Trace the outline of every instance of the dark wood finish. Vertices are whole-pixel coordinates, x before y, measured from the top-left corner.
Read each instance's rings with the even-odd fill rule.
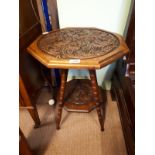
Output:
[[[36,18],[31,5],[30,0],[20,0],[19,3],[19,36],[21,36],[29,29],[38,22]],[[35,9],[36,8],[36,4],[34,0],[33,1]],[[37,13],[37,10],[36,11]]]
[[[126,79],[123,84],[125,88],[123,88],[116,75],[115,77],[114,75],[113,80],[113,84],[112,89],[114,96],[115,94],[115,99],[116,99],[120,115],[121,121],[122,126],[125,140],[127,150],[129,155],[134,155],[135,145],[134,146],[135,138],[135,133],[134,128],[135,130],[134,119],[134,109],[133,104],[134,106],[134,100],[133,96],[128,93],[129,89],[128,86],[132,87],[133,86],[128,83],[129,78],[126,78]],[[134,91],[131,93],[134,94]]]
[[[121,59],[117,62],[116,70],[113,77],[112,84],[112,92],[113,100],[114,98],[117,102],[118,107],[121,120],[126,146],[128,154],[129,155],[134,155],[135,153],[135,6],[133,6],[133,8],[129,25],[126,42],[130,49],[130,53],[127,57],[127,60],[125,61]]]
[[[58,15],[57,4],[57,0],[49,0],[48,3],[48,8],[49,14],[51,17],[52,26],[52,30],[60,29],[59,28],[59,22]]]
[[[135,84],[135,2],[134,0],[133,8],[130,21],[129,27],[127,35],[126,42],[128,46],[130,49],[130,53],[127,58],[127,62],[126,62],[128,66],[127,69],[127,71],[126,72],[130,80],[129,80],[134,90]]]
[[[31,116],[35,123],[35,128],[39,127],[40,125],[40,121],[36,106],[34,103],[33,105],[29,97],[26,89],[22,79],[23,78],[19,77],[19,87],[20,97],[19,95],[20,99],[19,97],[20,102],[20,106],[23,106],[28,109],[29,112]]]
[[[41,27],[33,11],[31,4],[29,0],[20,0],[19,3],[19,18],[20,16],[19,25],[19,67],[19,71],[23,81],[24,81],[25,85],[26,88],[31,101],[34,103],[35,103],[35,99],[39,89],[43,86],[45,81],[44,82],[40,68],[40,63],[33,58],[33,57],[28,54],[27,55],[26,49],[29,44],[41,34]],[[36,3],[37,2],[33,1],[35,10],[37,11]]]
[[[26,85],[26,87],[28,91],[30,98],[32,99],[33,95],[34,96],[38,89],[40,89],[44,84],[44,78],[43,80],[42,75],[40,70],[40,66],[39,62],[35,60],[32,56],[28,55],[26,51],[26,47],[39,35],[41,31],[40,30],[40,26],[39,24],[35,24],[22,35],[21,36],[19,41],[20,45],[19,56],[19,71],[22,77],[22,78]]]
[[[23,33],[20,35],[19,42],[19,46],[20,50],[22,50],[28,47],[28,46],[37,36],[41,34],[41,27],[39,23],[36,23],[34,24]]]
[[[135,2],[134,2],[133,6],[134,4],[133,8],[130,21],[128,30],[126,40],[126,42],[130,50],[130,53],[128,54],[127,63],[135,63]]]
[[[60,92],[57,103],[58,105],[58,110],[56,120],[56,128],[59,129],[60,129],[60,124],[62,112],[62,108],[64,103],[64,95],[66,82],[67,78],[67,74],[68,70],[61,70],[61,79]]]
[[[42,30],[42,32],[46,32],[46,23],[44,15],[43,7],[42,6],[42,0],[36,0],[38,13],[39,13],[39,17],[37,18],[39,18]]]
[[[20,32],[19,39],[19,71],[25,84],[31,100],[38,90],[39,89],[44,85],[44,80],[41,73],[39,63],[32,57],[25,52],[28,45],[37,37],[41,34],[41,27],[39,23],[36,18],[32,8],[31,4],[29,0],[20,0],[19,3],[19,18],[20,16],[19,25],[19,34]],[[34,7],[37,13],[37,11],[36,2],[34,1],[33,0]]]
[[[26,139],[22,131],[21,130],[20,128],[19,130],[19,138],[20,136],[19,141],[19,155],[34,155],[31,149],[28,144]]]

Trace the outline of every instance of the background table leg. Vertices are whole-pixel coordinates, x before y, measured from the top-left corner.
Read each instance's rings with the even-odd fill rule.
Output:
[[[26,107],[24,108],[28,109],[29,112],[31,116],[35,123],[35,124],[34,128],[38,128],[40,125],[40,121],[36,105],[34,104],[32,104],[32,103],[29,96],[23,81],[20,75],[19,80],[19,93],[20,91],[19,96],[19,100],[21,108],[22,107]],[[31,109],[29,108],[30,106],[31,108]]]
[[[37,109],[36,108],[35,106],[34,109],[28,109],[29,112],[31,116],[35,123],[35,124],[34,128],[38,128],[40,125],[41,124],[40,121]]]

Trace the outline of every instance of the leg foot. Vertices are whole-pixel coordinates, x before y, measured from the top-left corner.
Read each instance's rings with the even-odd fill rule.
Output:
[[[31,116],[35,123],[34,128],[39,128],[41,123],[40,122],[40,121],[37,109],[35,106],[34,109],[28,109],[29,112]]]
[[[62,113],[62,103],[58,103],[58,107],[56,119],[56,129],[59,130],[60,129],[60,125]]]
[[[40,127],[40,124],[35,124],[34,126],[34,130],[35,129]]]
[[[101,112],[101,108],[99,107],[97,107],[97,111],[98,117],[100,123],[101,131],[104,131],[103,121]]]

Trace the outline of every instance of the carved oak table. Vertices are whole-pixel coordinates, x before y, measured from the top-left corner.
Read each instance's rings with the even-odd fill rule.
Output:
[[[48,68],[57,68],[61,69],[61,81],[60,90],[57,103],[58,103],[58,109],[56,119],[56,125],[58,130],[60,127],[60,123],[61,119],[62,109],[65,106],[68,111],[88,112],[95,108],[96,108],[102,132],[104,130],[102,116],[101,108],[103,101],[101,93],[97,83],[96,74],[96,69],[99,69],[109,64],[128,53],[129,50],[124,40],[120,35],[102,30],[94,28],[63,28],[38,37],[28,48],[29,53]],[[88,69],[90,76],[90,80],[78,79],[67,82],[67,77],[68,69]]]

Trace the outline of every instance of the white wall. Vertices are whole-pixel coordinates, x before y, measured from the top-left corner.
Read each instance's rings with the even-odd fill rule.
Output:
[[[123,35],[128,16],[131,2],[131,0],[57,0],[59,19],[60,28],[69,27],[95,27],[118,33],[122,35]],[[110,89],[111,83],[110,81],[114,67],[115,67],[115,62],[112,64],[107,66],[100,70],[97,70],[97,76],[98,84],[104,88],[106,89]],[[86,77],[88,76],[88,72],[85,70],[80,71],[70,70],[69,73],[68,80],[72,79],[72,76],[77,76],[81,78]]]

